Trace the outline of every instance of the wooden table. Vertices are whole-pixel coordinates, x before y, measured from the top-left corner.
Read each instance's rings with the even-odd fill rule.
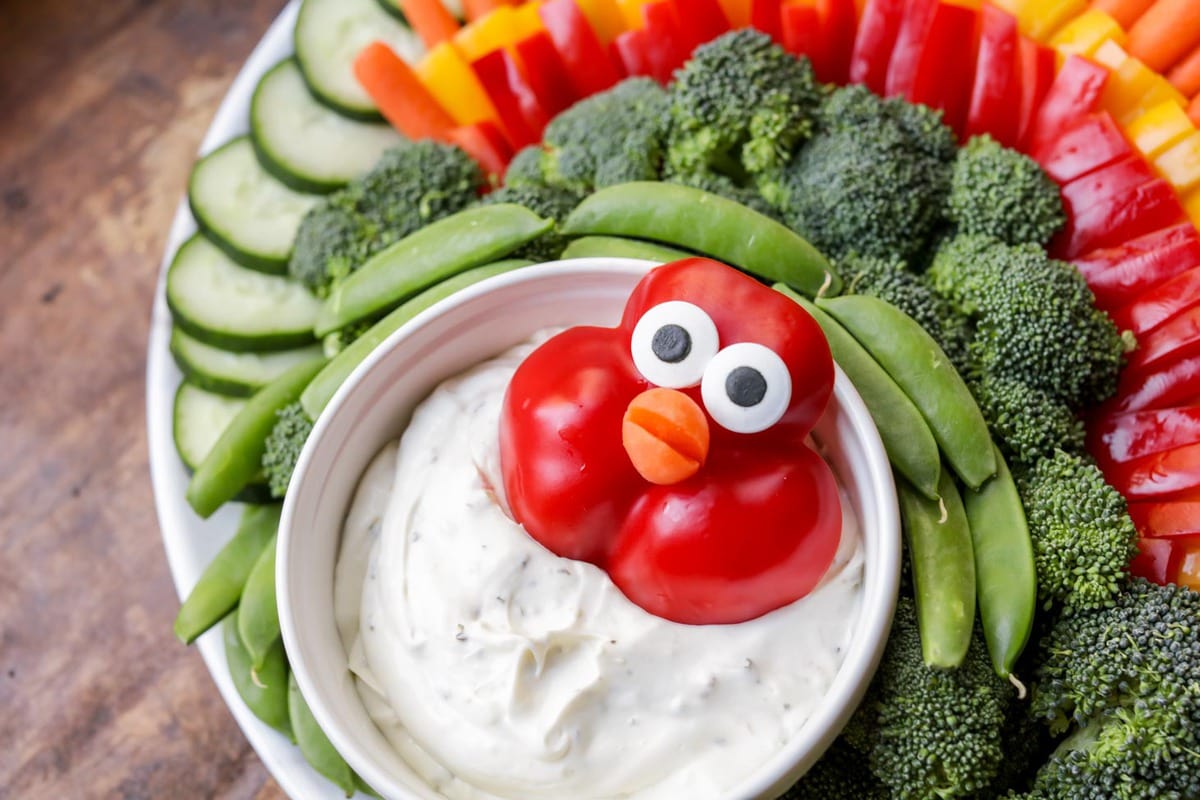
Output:
[[[145,355],[152,295],[166,234],[200,139],[239,66],[282,5],[282,0],[107,0],[95,4],[55,0],[8,0],[0,5],[0,800],[43,798],[283,798],[223,704],[197,653],[175,642],[170,628],[178,604],[167,570],[150,488],[144,408]]]

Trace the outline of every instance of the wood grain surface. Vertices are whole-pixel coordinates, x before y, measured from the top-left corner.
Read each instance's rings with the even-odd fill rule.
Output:
[[[197,146],[235,72],[282,6],[282,0],[107,0],[95,4],[55,0],[0,0],[0,798],[283,798],[224,706],[197,653],[175,642],[170,630],[178,604],[168,573],[152,501],[146,444],[144,370],[150,311],[159,258]]]

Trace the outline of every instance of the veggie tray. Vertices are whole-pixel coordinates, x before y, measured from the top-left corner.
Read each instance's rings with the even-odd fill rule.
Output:
[[[485,277],[558,256],[715,257],[775,285],[813,314],[874,415],[899,482],[917,604],[904,604],[867,715],[789,797],[968,797],[1022,784],[1020,758],[1002,757],[1004,741],[1029,741],[1041,797],[1198,797],[1200,701],[1160,675],[1178,658],[1200,676],[1196,637],[1136,664],[1121,661],[1116,635],[1167,635],[1195,595],[1127,583],[1128,575],[1200,589],[1200,141],[1200,18],[1185,0],[558,0],[520,4],[493,0],[297,0],[284,9],[239,74],[208,132],[168,240],[149,344],[147,388],[152,474],[167,556],[182,599],[176,635],[197,645],[239,724],[285,791],[296,797],[333,797],[365,788],[325,739],[289,678],[274,603],[274,536],[280,498],[313,420],[357,363],[391,332],[435,301]],[[1032,682],[1032,713],[1016,715],[1011,697],[957,708],[971,731],[928,719],[888,741],[888,714],[922,720],[917,706],[950,706],[998,679]],[[1108,654],[1128,693],[1107,692],[1043,654],[1072,650]],[[1151,714],[1130,715],[1151,698],[1194,721],[1182,735]],[[1055,752],[1050,741],[1075,725],[1086,731]],[[1100,742],[1120,740],[1139,755],[1114,757]],[[922,664],[915,680],[904,653]]]

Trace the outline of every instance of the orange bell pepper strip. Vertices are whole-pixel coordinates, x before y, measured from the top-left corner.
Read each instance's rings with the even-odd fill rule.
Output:
[[[414,68],[421,81],[459,126],[470,125],[488,120],[495,121],[498,117],[495,107],[468,63],[450,42],[442,42],[431,49]]]
[[[721,6],[730,24],[731,28],[744,28],[750,25],[752,9],[752,0],[719,0]]]
[[[356,78],[376,104],[384,117],[391,125],[410,139],[432,138],[441,141],[448,141],[450,131],[455,125],[454,120],[425,87],[411,68],[385,43],[377,41],[366,47],[355,59],[353,68]]]
[[[642,6],[647,4],[651,0],[615,0],[616,6],[620,15],[623,30],[638,30],[645,27],[645,21],[642,11]]]
[[[1166,69],[1200,45],[1200,15],[1197,11],[1195,0],[1158,0],[1129,29],[1129,53],[1140,59],[1150,68],[1160,72]]]
[[[427,48],[432,48],[441,42],[451,38],[462,27],[453,15],[448,12],[440,0],[399,0],[399,7],[412,28],[420,37]]]
[[[1125,130],[1127,137],[1147,160],[1154,160],[1164,151],[1176,144],[1195,129],[1185,110],[1177,103],[1172,100],[1167,100],[1152,107],[1136,118]]]

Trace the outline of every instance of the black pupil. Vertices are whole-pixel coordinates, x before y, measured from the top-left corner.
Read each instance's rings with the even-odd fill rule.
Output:
[[[749,366],[739,366],[728,373],[725,383],[725,390],[732,403],[742,407],[751,407],[761,402],[766,394],[767,383],[761,372]]]
[[[692,343],[689,333],[682,327],[676,324],[668,324],[659,328],[655,333],[652,340],[652,350],[656,357],[667,363],[678,363],[684,360],[690,352]]]

